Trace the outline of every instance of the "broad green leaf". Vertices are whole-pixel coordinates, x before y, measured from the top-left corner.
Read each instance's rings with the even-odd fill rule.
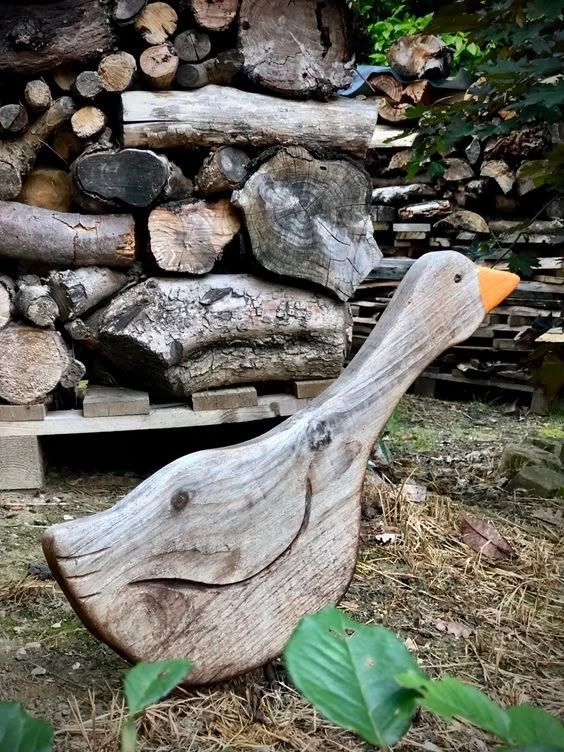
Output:
[[[354,731],[367,742],[374,745],[391,745],[396,743],[408,729],[416,707],[416,692],[400,687],[393,677],[396,673],[404,671],[418,672],[417,664],[404,645],[392,632],[384,628],[359,624],[335,608],[329,607],[314,615],[301,620],[285,650],[284,660],[292,680],[297,687],[325,717],[343,727]]]
[[[21,703],[7,702],[0,704],[0,752],[52,752],[53,731],[49,724],[42,720],[28,715],[24,709]]]
[[[438,680],[428,679],[415,672],[396,676],[397,681],[404,687],[418,691],[420,695],[418,702],[422,707],[433,712],[449,721],[456,717],[463,719],[495,735],[504,740],[509,741],[509,719],[505,711],[498,706],[484,693],[472,686],[448,676]]]
[[[186,676],[192,668],[190,662],[184,659],[173,659],[154,663],[140,663],[126,673],[124,680],[124,691],[130,714],[135,714],[141,712],[150,705],[157,702],[172,691]]]
[[[533,744],[524,746],[514,747],[515,746],[510,747],[496,748],[495,752],[560,752],[560,748],[543,744]]]
[[[564,725],[556,718],[540,708],[527,705],[509,707],[506,712],[509,718],[509,736],[512,742],[524,745],[547,744],[559,749],[564,749]]]

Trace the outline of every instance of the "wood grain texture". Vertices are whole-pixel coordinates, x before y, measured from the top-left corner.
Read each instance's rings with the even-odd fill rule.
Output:
[[[251,386],[245,386],[212,390],[194,393],[192,396],[192,405],[195,412],[246,407],[253,407],[258,405],[258,398],[256,388]]]
[[[67,321],[88,312],[92,308],[118,292],[131,278],[122,272],[101,267],[92,266],[72,270],[54,271],[50,272],[47,283],[52,297],[57,302],[59,318],[63,321]]]
[[[44,403],[27,405],[20,405],[0,404],[0,422],[43,421],[46,415],[46,408]]]
[[[190,5],[192,13],[198,25],[210,31],[220,32],[227,30],[233,21],[238,11],[240,0],[190,0]]]
[[[20,437],[0,438],[0,490],[4,491],[13,490],[33,489],[40,488],[43,484],[43,459],[38,439],[32,436]]]
[[[146,415],[150,413],[150,406],[149,395],[145,392],[118,387],[89,386],[83,400],[83,416],[89,418],[106,417],[128,415]]]
[[[454,252],[428,253],[412,266],[369,339],[339,379],[297,415],[257,439],[232,447],[204,451],[181,458],[157,472],[109,510],[48,529],[42,543],[47,560],[75,610],[94,633],[132,661],[188,656],[196,667],[187,680],[191,685],[219,681],[266,663],[281,652],[299,618],[341,598],[347,587],[355,565],[360,516],[360,492],[370,450],[400,398],[419,373],[444,349],[468,337],[484,318],[476,267],[466,258]]]
[[[338,149],[363,158],[371,145],[377,119],[377,106],[372,102],[337,99],[325,103],[289,101],[221,86],[210,85],[194,91],[178,92],[127,92],[122,95],[124,146],[164,149],[230,145],[242,148],[301,142],[305,147]]]
[[[358,285],[375,266],[382,255],[374,238],[370,214],[371,180],[366,172],[347,160],[318,160],[302,147],[281,148],[274,156],[263,163],[241,188],[234,192],[232,201],[243,210],[254,256],[267,269],[278,274],[308,280],[328,288],[344,301],[351,296]]]

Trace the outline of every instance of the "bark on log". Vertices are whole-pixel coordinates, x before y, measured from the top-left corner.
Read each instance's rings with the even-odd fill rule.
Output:
[[[13,404],[28,404],[41,401],[60,384],[65,388],[71,388],[77,385],[85,371],[83,365],[71,357],[59,333],[49,329],[41,329],[20,324],[11,323],[0,331],[0,351],[3,355],[0,359],[0,399]]]
[[[73,213],[64,213],[32,207],[16,202],[0,202],[0,257],[16,259],[28,263],[37,263],[55,267],[75,267],[99,265],[113,267],[129,267],[135,262],[135,226],[133,217],[129,215],[114,215],[92,216]]]
[[[98,0],[55,0],[51,2],[28,3],[17,0],[4,0],[0,5],[0,73],[32,75],[50,70],[64,63],[76,62],[81,64],[97,57],[112,46],[113,39],[104,4]]]
[[[433,225],[433,229],[448,234],[456,234],[462,231],[466,231],[485,235],[490,233],[490,228],[484,219],[477,213],[466,210],[457,210],[437,222]]]
[[[388,64],[402,77],[415,79],[428,78],[446,78],[450,73],[453,60],[453,54],[451,48],[447,45],[437,36],[426,34],[417,34],[402,37],[391,46],[386,56]]]
[[[224,145],[256,147],[299,142],[305,146],[337,149],[359,157],[365,157],[372,141],[377,119],[377,108],[372,102],[337,99],[327,103],[286,101],[275,98],[224,87],[211,85],[191,92],[127,92],[122,95],[124,147],[173,148],[211,147]]]
[[[175,32],[177,27],[178,19],[177,13],[171,6],[164,2],[150,2],[136,17],[134,25],[136,30],[148,45],[160,45],[165,43]]]
[[[81,195],[75,195],[78,205],[90,211],[104,211],[126,207],[147,208],[158,200],[168,200],[172,198],[186,198],[191,195],[193,187],[191,181],[184,177],[179,168],[163,156],[147,150],[125,149],[118,151],[96,151],[86,152],[75,160],[71,168],[71,173],[76,189]]]
[[[97,72],[103,87],[107,92],[116,93],[114,92],[122,93],[130,87],[133,81],[137,68],[137,64],[133,55],[123,51],[121,52],[113,53],[106,56],[100,61]]]
[[[240,219],[228,199],[222,199],[210,205],[203,201],[174,203],[159,207],[150,214],[148,226],[151,252],[159,268],[165,271],[204,274],[210,271],[226,246],[240,229]]]
[[[375,266],[381,255],[374,238],[370,214],[371,182],[368,174],[348,160],[318,160],[302,147],[284,147],[261,165],[242,187],[233,193],[233,202],[244,211],[254,257],[265,267],[278,274],[309,280],[330,289],[343,300],[350,297],[358,285]]]
[[[71,120],[71,126],[73,131],[78,138],[85,139],[91,139],[101,134],[107,123],[107,118],[104,112],[98,108],[93,106],[84,106],[72,115]]]
[[[325,0],[321,2],[302,0],[282,4],[277,0],[242,0],[239,16],[239,46],[245,58],[245,72],[253,82],[279,95],[305,98],[313,96],[327,98],[337,90],[349,85],[353,77],[353,58],[347,34],[346,5],[342,0]]]
[[[49,86],[42,80],[38,79],[27,82],[24,91],[24,100],[27,108],[36,114],[40,114],[49,108],[52,103],[52,96]]]
[[[0,107],[0,134],[6,133],[9,134],[19,134],[24,132],[28,126],[29,122],[27,112],[24,106],[19,104],[7,104]]]
[[[57,304],[60,318],[64,322],[82,315],[118,292],[130,281],[131,277],[121,272],[101,267],[87,267],[74,270],[54,271],[50,273],[47,282],[52,297]]]
[[[49,289],[37,275],[26,275],[19,278],[17,282],[17,293],[15,299],[15,306],[19,315],[39,327],[49,327],[53,325],[57,319],[59,312],[57,304],[53,298]]]
[[[14,310],[15,284],[13,280],[6,275],[0,275],[0,329],[3,329],[10,321]]]
[[[71,117],[75,110],[74,101],[68,97],[62,97],[54,102],[52,106],[32,124],[23,136],[17,139],[0,143],[0,200],[15,199],[21,191],[23,179],[31,169],[38,153],[53,132],[63,123]]]
[[[180,66],[176,75],[176,80],[179,86],[186,89],[195,89],[212,84],[228,86],[242,70],[244,63],[244,58],[240,50],[227,50],[216,57],[197,64],[186,63]]]
[[[242,150],[226,146],[211,151],[197,175],[195,180],[198,191],[204,195],[211,195],[228,191],[233,189],[244,179],[250,159]]]
[[[205,31],[194,29],[189,29],[177,35],[174,41],[174,48],[178,57],[182,61],[192,63],[197,63],[203,61],[210,55],[211,49],[211,41],[209,36]]]
[[[141,71],[150,87],[157,90],[161,90],[170,88],[173,82],[178,69],[179,61],[172,45],[168,44],[160,45],[147,48],[140,56],[139,64]]]
[[[210,31],[220,32],[228,29],[237,14],[240,0],[191,0],[190,4],[193,16],[198,25]]]
[[[18,202],[41,208],[64,212],[68,212],[71,205],[71,184],[69,174],[64,171],[51,168],[40,168],[32,170],[25,180],[21,192],[17,198]]]
[[[331,298],[309,291],[263,281],[246,275],[210,275],[197,279],[151,279],[125,291],[113,299],[108,306],[85,321],[78,319],[66,326],[69,333],[104,354],[123,374],[127,384],[147,389],[159,395],[184,399],[193,392],[229,385],[288,379],[333,378],[340,373],[350,334],[347,307]]]

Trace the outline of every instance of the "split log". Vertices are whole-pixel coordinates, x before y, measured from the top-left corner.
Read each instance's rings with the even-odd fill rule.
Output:
[[[124,147],[177,148],[209,147],[225,145],[257,147],[296,142],[315,148],[332,148],[360,157],[366,157],[376,127],[377,107],[369,101],[353,101],[342,98],[325,103],[288,101],[229,88],[211,85],[191,92],[127,92],[122,95]]]
[[[178,69],[179,61],[173,47],[169,44],[164,44],[147,48],[140,56],[139,64],[141,71],[150,87],[159,90],[170,88],[173,82]]]
[[[15,284],[13,280],[6,275],[0,275],[0,329],[2,329],[11,321],[13,311],[14,313]]]
[[[382,256],[374,239],[370,211],[371,181],[366,172],[348,160],[316,160],[304,147],[291,146],[282,148],[259,168],[233,196],[233,202],[243,210],[254,256],[266,268],[275,273],[311,281],[329,288],[342,300],[349,298]]]
[[[104,90],[111,93],[122,93],[130,87],[133,81],[137,68],[137,64],[133,55],[123,51],[107,55],[100,61],[97,72]]]
[[[15,306],[19,315],[39,327],[48,327],[53,325],[57,319],[59,312],[57,304],[51,295],[49,288],[42,281],[37,275],[26,275],[18,279],[17,284],[17,293],[15,297]]]
[[[204,195],[211,195],[228,191],[236,187],[245,177],[250,160],[246,153],[238,149],[226,146],[211,151],[197,175],[195,180],[198,192]]]
[[[4,0],[0,5],[0,74],[16,74],[31,75],[51,70],[62,63],[85,63],[112,47],[113,39],[104,3],[87,0],[55,0],[51,2],[22,3],[18,0]]]
[[[0,257],[14,259],[27,263],[39,263],[47,266],[62,267],[92,266],[127,267],[134,263],[136,247],[134,218],[129,215],[108,215],[96,216],[73,213],[65,213],[32,207],[16,202],[0,202]]]
[[[152,45],[159,45],[163,44],[175,33],[178,22],[178,17],[176,12],[171,6],[164,2],[149,2],[137,16],[134,23],[135,29],[142,37],[147,44]]]
[[[19,134],[24,132],[28,126],[29,122],[27,112],[24,106],[19,104],[7,104],[0,107],[0,134],[6,133],[9,134]]]
[[[290,379],[334,378],[340,373],[349,337],[349,324],[346,306],[319,293],[264,281],[245,275],[208,275],[202,278],[150,279],[125,291],[112,299],[109,305],[84,321],[78,319],[67,325],[67,332],[105,355],[123,374],[127,382],[163,396],[184,399],[191,393],[228,385]]]
[[[24,135],[17,139],[8,142],[0,143],[0,200],[15,199],[22,189],[22,181],[31,169],[38,153],[53,132],[63,123],[71,117],[75,110],[74,101],[68,97],[62,97],[54,102],[50,108],[34,122]]]
[[[244,58],[240,50],[227,50],[216,57],[197,64],[191,64],[187,63],[180,66],[176,75],[176,80],[179,86],[186,89],[195,89],[212,84],[225,86],[229,85],[242,70],[244,63]]]
[[[505,195],[512,190],[515,183],[516,178],[514,173],[506,162],[502,160],[483,161],[480,171],[480,176],[493,178]]]
[[[24,100],[27,108],[32,112],[37,114],[41,114],[51,106],[52,102],[52,96],[49,86],[42,80],[38,79],[27,82],[24,91]]]
[[[538,180],[546,170],[546,165],[543,160],[529,160],[522,163],[516,171],[515,176],[519,196],[524,196],[542,186],[542,181]]]
[[[193,16],[198,25],[210,31],[219,32],[226,31],[236,17],[239,6],[240,0],[190,0],[190,5]]]
[[[384,97],[375,97],[374,100],[378,106],[378,112],[379,118],[391,123],[394,123],[408,120],[408,111],[413,105],[407,102],[394,103],[394,102]]]
[[[69,211],[71,204],[71,184],[69,175],[66,171],[50,168],[39,168],[31,171],[25,180],[17,201],[31,206],[63,212]]]
[[[474,172],[469,164],[465,160],[458,158],[447,158],[445,161],[446,169],[443,175],[444,180],[448,182],[455,182],[469,180],[475,177]]]
[[[72,89],[74,95],[80,99],[93,100],[101,94],[104,90],[100,76],[96,71],[87,70],[80,73],[75,80]]]
[[[157,208],[150,214],[148,225],[151,252],[159,268],[164,271],[203,274],[210,272],[218,258],[240,229],[240,219],[228,199],[222,199],[210,205],[203,201],[171,203]]]
[[[453,60],[452,49],[437,36],[426,34],[417,34],[402,37],[391,46],[387,53],[387,62],[401,77],[410,79],[433,78],[446,78],[450,73]]]
[[[457,233],[464,231],[482,234],[490,234],[490,229],[484,218],[474,212],[466,210],[459,210],[453,212],[433,225],[433,229],[448,234]]]
[[[58,306],[59,318],[63,321],[67,321],[82,315],[121,290],[131,279],[129,275],[110,269],[93,266],[74,270],[54,271],[49,274],[47,282],[52,297]]]
[[[479,161],[481,157],[482,152],[482,148],[480,138],[477,136],[472,136],[470,143],[466,146],[465,150],[465,154],[468,161],[471,165],[476,165]]]
[[[174,48],[179,59],[185,62],[195,63],[203,61],[210,55],[211,49],[211,41],[209,36],[205,31],[194,29],[190,29],[178,34],[174,40]]]
[[[11,323],[0,331],[0,351],[3,355],[0,359],[0,399],[13,404],[27,404],[44,401],[47,395],[59,385],[65,388],[72,388],[77,386],[84,372],[84,366],[71,357],[59,333],[51,329],[41,329],[20,324]]]
[[[341,0],[326,0],[322,3],[315,3],[310,0],[295,0],[291,3],[282,4],[277,0],[242,0],[239,16],[239,46],[245,58],[245,72],[254,83],[283,96],[308,98],[312,96],[327,98],[337,90],[349,86],[353,77],[353,58],[347,33],[346,4]]]
[[[386,173],[399,171],[404,172],[408,167],[409,163],[415,159],[415,152],[411,149],[406,149],[398,152],[392,156],[387,167],[382,171]]]
[[[120,25],[127,25],[133,23],[138,15],[143,9],[146,6],[147,0],[117,0],[113,14],[113,18],[116,23]]]
[[[75,160],[71,168],[71,173],[75,188],[75,199],[79,206],[90,211],[104,211],[126,207],[147,208],[158,200],[165,200],[186,198],[192,194],[193,186],[190,180],[184,177],[180,169],[165,157],[148,150],[132,149],[126,149],[118,151],[106,150],[85,152]]]
[[[81,108],[71,116],[71,127],[76,136],[81,139],[91,139],[101,134],[107,123],[107,118],[104,112],[98,108],[93,106],[86,106]]]

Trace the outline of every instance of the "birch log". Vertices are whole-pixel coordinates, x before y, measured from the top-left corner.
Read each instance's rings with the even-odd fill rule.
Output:
[[[9,258],[28,263],[39,263],[46,266],[61,267],[73,267],[100,265],[114,267],[127,267],[135,262],[136,245],[134,217],[120,214],[97,216],[58,212],[29,206],[21,203],[0,201],[0,258]]]
[[[125,291],[111,300],[108,306],[85,321],[78,319],[67,325],[67,331],[75,338],[104,354],[122,373],[126,383],[144,388],[162,396],[185,398],[193,392],[234,384],[293,379],[334,378],[341,370],[350,332],[347,308],[335,300],[313,292],[267,282],[245,275],[208,275],[199,279],[150,279]]]
[[[376,128],[377,106],[369,101],[353,101],[341,98],[326,103],[287,101],[273,97],[212,85],[194,91],[148,92],[127,92],[122,95],[124,146],[160,149],[206,147],[229,145],[244,148],[279,144],[298,143],[314,148],[332,148],[360,157],[366,156]]]
[[[375,240],[370,212],[371,194],[371,180],[366,172],[347,160],[317,160],[303,147],[287,147],[281,149],[261,166],[233,196],[233,202],[243,210],[254,256],[266,268],[278,274],[308,280],[328,288],[344,301],[350,297],[358,285],[375,266],[381,255]]]

